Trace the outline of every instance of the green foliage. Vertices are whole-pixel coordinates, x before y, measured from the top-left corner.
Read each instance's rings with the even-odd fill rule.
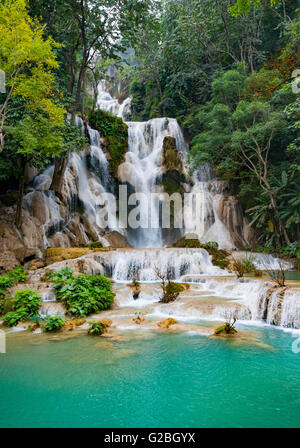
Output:
[[[237,17],[243,14],[249,14],[252,8],[258,9],[262,9],[266,4],[272,7],[273,7],[281,3],[281,0],[267,0],[267,2],[266,2],[262,0],[236,0],[234,5],[229,8],[230,13],[235,17]]]
[[[28,280],[28,276],[25,272],[24,267],[20,266],[18,267],[17,267],[11,271],[9,271],[6,275],[13,280],[14,284],[27,282],[26,281]]]
[[[167,282],[163,289],[163,296],[160,301],[162,303],[170,303],[176,300],[181,292],[185,289],[183,285],[169,281]]]
[[[89,122],[92,128],[97,129],[100,133],[101,136],[106,138],[108,145],[108,150],[110,154],[111,158],[110,162],[110,168],[113,175],[116,176],[118,167],[123,161],[125,155],[128,150],[128,132],[127,125],[123,122],[121,118],[117,117],[110,113],[101,110],[97,110],[91,112],[89,116]]]
[[[107,330],[107,328],[103,323],[95,321],[91,321],[93,322],[90,322],[91,326],[88,331],[88,334],[94,336],[100,336],[106,332]]]
[[[214,334],[217,335],[225,334],[226,335],[233,335],[237,333],[237,331],[231,323],[227,322],[225,324],[219,327],[218,327],[214,330]]]
[[[112,290],[111,283],[106,277],[102,276],[83,274],[75,276],[74,277],[72,269],[65,268],[57,272],[52,275],[53,285],[57,298],[63,302],[70,314],[71,314],[77,317],[85,317],[94,312],[97,312],[108,309],[112,305],[114,297]]]
[[[53,99],[54,95],[54,79],[53,71],[59,67],[56,58],[54,49],[60,46],[51,38],[45,39],[44,32],[44,28],[36,19],[32,19],[28,13],[27,2],[24,0],[8,0],[0,4],[0,63],[1,69],[6,73],[6,87],[7,93],[6,100],[0,108],[0,124],[2,129],[7,118],[7,111],[11,100],[14,96],[18,96],[22,98],[28,110],[34,111],[41,110],[50,120],[59,125],[63,123],[64,109]],[[3,150],[5,140],[1,140],[0,145],[1,150]]]
[[[280,251],[280,253],[289,257],[293,258],[298,257],[300,258],[300,242],[298,241],[296,241],[287,246],[283,246]]]
[[[65,320],[59,316],[55,316],[51,317],[52,316],[46,316],[44,320],[43,330],[47,332],[57,331],[61,329],[65,324]]]
[[[15,292],[12,301],[14,305],[14,310],[24,309],[26,310],[28,317],[32,317],[36,315],[41,305],[41,300],[40,296],[36,291],[27,289],[23,289]]]
[[[103,244],[99,241],[100,242],[93,242],[88,245],[89,248],[94,249],[103,248]]]
[[[4,323],[9,326],[14,326],[19,322],[28,320],[34,318],[37,314],[40,308],[41,304],[41,300],[40,296],[37,292],[33,290],[24,289],[22,290],[16,291],[10,302],[13,311],[8,312],[4,317]]]
[[[18,283],[26,282],[28,278],[28,277],[25,273],[23,267],[18,267],[13,270],[8,272],[5,274],[0,276],[0,315],[5,311],[4,308],[4,303],[5,295],[8,289],[12,287],[14,285]]]
[[[28,320],[28,315],[25,309],[22,308],[18,310],[6,313],[4,317],[4,324],[9,327],[11,327],[16,326],[19,322],[23,322],[27,320]]]
[[[218,242],[213,242],[201,243],[195,235],[194,239],[192,234],[189,239],[187,236],[180,238],[172,247],[195,248],[202,248],[208,251],[212,258],[212,263],[216,266],[222,269],[226,269],[229,265],[230,261],[228,258],[228,252],[218,249]]]

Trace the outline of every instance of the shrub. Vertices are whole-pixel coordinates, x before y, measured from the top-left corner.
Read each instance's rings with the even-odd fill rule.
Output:
[[[10,288],[15,284],[27,281],[28,277],[25,273],[23,267],[18,267],[13,270],[8,272],[5,274],[0,276],[0,300],[4,298],[5,296],[6,291]]]
[[[229,335],[233,335],[237,333],[237,330],[235,329],[235,325],[237,318],[235,317],[234,316],[232,321],[231,323],[231,319],[223,324],[222,326],[218,327],[214,330],[214,334],[217,335],[222,335],[220,334]]]
[[[298,253],[300,257],[300,242],[298,241],[294,241],[296,242],[291,243],[287,246],[285,246],[280,249],[280,253],[289,257],[294,258],[298,256]]]
[[[244,264],[242,260],[233,259],[232,269],[235,274],[236,272],[236,274],[238,278],[242,278],[246,272]]]
[[[99,336],[103,334],[107,331],[107,326],[101,322],[97,322],[93,321],[94,322],[90,322],[91,326],[88,331],[88,334],[94,336]]]
[[[65,324],[65,320],[59,316],[55,316],[51,317],[52,316],[46,316],[45,321],[44,319],[44,324],[42,328],[47,332],[57,331],[61,329]]]
[[[16,311],[8,312],[4,317],[4,324],[10,327],[16,326],[19,322],[23,322],[27,320],[28,320],[28,316],[27,312],[25,308],[22,308]]]
[[[236,274],[238,278],[242,278],[245,274],[253,274],[256,276],[262,276],[262,272],[258,270],[251,259],[252,258],[244,258],[240,260],[234,259],[233,260],[232,269]]]
[[[113,302],[114,296],[112,289],[110,280],[103,276],[84,274],[74,276],[72,269],[65,268],[52,275],[54,289],[55,289],[57,298],[63,302],[70,314],[71,314],[77,317],[85,317],[94,312],[98,312],[110,308]]]
[[[15,326],[19,322],[28,320],[34,318],[37,314],[41,305],[41,301],[40,296],[37,292],[32,290],[25,289],[23,290],[16,291],[14,297],[10,298],[9,304],[13,311],[8,312],[4,317],[4,321],[6,325],[11,326]]]
[[[7,275],[14,280],[14,284],[20,283],[23,283],[27,281],[28,280],[28,276],[25,272],[23,267],[21,265],[20,267],[16,267],[14,270],[10,271]]]
[[[88,245],[89,248],[92,249],[103,248],[103,244],[99,241],[97,242],[93,242]]]
[[[229,266],[230,262],[228,258],[214,258],[213,260],[213,264],[218,267],[222,269],[226,269]]]
[[[14,305],[15,310],[23,309],[23,307],[26,311],[28,315],[28,317],[32,317],[36,315],[38,312],[41,305],[41,301],[40,296],[36,291],[27,289],[23,289],[25,290],[20,290],[15,292],[15,296],[12,298],[12,302]]]

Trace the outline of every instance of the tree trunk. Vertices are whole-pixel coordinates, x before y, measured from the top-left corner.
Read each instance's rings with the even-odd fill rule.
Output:
[[[85,98],[86,82],[86,71],[85,69],[82,81],[82,107],[81,112],[83,117],[85,114]]]
[[[277,204],[272,192],[270,191],[269,190],[269,195],[272,207],[274,211],[275,218],[278,224],[279,230],[282,234],[285,241],[286,245],[289,245],[290,244],[290,240],[288,236],[287,232],[280,217]]]
[[[77,83],[75,100],[73,110],[73,118],[74,118],[78,110],[79,105],[80,101],[80,97],[81,93],[82,83],[85,78],[86,68],[86,56],[84,56],[82,61],[80,70]]]
[[[53,191],[61,200],[62,198],[62,190],[65,171],[67,164],[68,160],[68,156],[67,154],[65,158],[56,158],[54,172],[50,188],[49,189]]]
[[[23,202],[24,194],[25,174],[25,168],[26,164],[24,159],[21,162],[21,171],[19,181],[19,186],[18,197],[16,215],[16,225],[17,229],[21,229],[22,223],[22,216]]]

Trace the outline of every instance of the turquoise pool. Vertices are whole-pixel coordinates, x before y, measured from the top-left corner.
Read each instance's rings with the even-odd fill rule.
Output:
[[[0,427],[159,427],[300,427],[300,354],[292,353],[292,345],[295,340],[291,334],[267,327],[253,329],[264,345],[238,344],[232,341],[190,334],[152,334],[148,332],[127,332],[130,336],[127,341],[110,343],[106,340],[83,335],[60,341],[49,340],[47,335],[12,334],[8,336],[7,354],[0,354]]]

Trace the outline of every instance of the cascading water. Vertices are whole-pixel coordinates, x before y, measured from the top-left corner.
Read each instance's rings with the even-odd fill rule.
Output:
[[[99,132],[88,127],[88,131],[90,139],[90,147],[79,153],[74,152],[70,154],[64,178],[63,195],[69,204],[67,210],[53,192],[49,190],[55,166],[48,167],[44,172],[33,179],[32,186],[33,191],[29,192],[24,198],[24,208],[29,213],[37,213],[42,223],[40,228],[42,233],[43,247],[48,247],[52,245],[51,237],[55,237],[55,244],[64,247],[72,246],[72,239],[77,237],[74,232],[79,233],[83,244],[88,244],[89,236],[86,229],[107,247],[108,243],[103,236],[103,232],[106,228],[110,230],[119,229],[113,204],[105,201],[104,193],[112,192],[112,184],[108,167],[108,161],[101,147]],[[30,230],[25,230],[25,241],[28,247],[36,247],[40,244]],[[80,117],[76,117],[75,124],[85,133],[84,123]],[[80,219],[69,228],[73,218],[78,216],[77,209],[81,208]],[[105,212],[101,213],[105,204]]]
[[[153,204],[150,197],[152,193],[163,193],[163,188],[158,185],[164,171],[163,145],[165,137],[173,137],[176,141],[176,147],[181,157],[187,178],[189,170],[186,162],[187,146],[183,134],[177,120],[166,118],[160,118],[142,122],[127,122],[128,128],[129,146],[124,163],[119,166],[118,174],[119,180],[132,186],[135,192],[145,194],[146,200],[139,203],[140,221],[141,227],[127,230],[127,238],[132,247],[164,247],[165,243],[162,229],[159,203]],[[230,250],[248,243],[246,232],[247,224],[243,216],[242,211],[234,197],[223,193],[226,189],[226,182],[213,180],[213,173],[208,164],[199,168],[194,174],[190,182],[193,188],[186,184],[185,191],[190,193],[188,201],[184,201],[183,214],[183,226],[180,230],[181,235],[189,233],[196,234],[203,242],[216,241],[221,248]],[[130,103],[130,99],[126,100],[120,105],[117,99],[113,99],[109,93],[105,92],[106,83],[102,82],[99,86],[98,107],[124,118],[124,110],[128,111],[127,107]],[[152,217],[152,222],[159,223],[156,227],[150,224]],[[160,202],[164,202],[163,195]]]
[[[110,112],[115,115],[125,120],[130,110],[131,99],[129,97],[124,100],[121,105],[118,100],[112,97],[109,92],[106,91],[106,81],[99,82],[98,91],[97,107],[102,110]]]
[[[144,122],[127,122],[128,128],[129,146],[124,163],[119,166],[118,174],[121,181],[129,184],[133,187],[135,192],[143,194],[145,200],[141,199],[140,204],[140,216],[146,218],[144,222],[144,228],[135,229],[128,232],[128,240],[133,247],[163,247],[162,231],[159,221],[159,204],[153,205],[151,201],[151,194],[160,191],[157,184],[163,173],[163,144],[165,137],[170,136],[175,138],[177,148],[183,155],[186,150],[186,145],[180,127],[175,119],[159,118]],[[150,221],[158,223],[157,228],[152,228]]]

